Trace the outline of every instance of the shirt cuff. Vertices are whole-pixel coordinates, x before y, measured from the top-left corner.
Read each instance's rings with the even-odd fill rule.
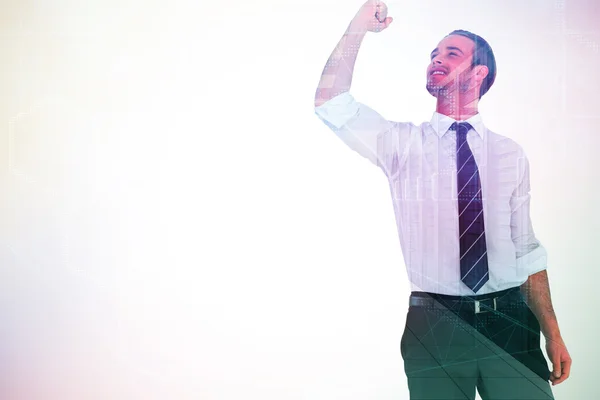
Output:
[[[334,97],[323,104],[315,108],[315,113],[323,120],[338,128],[340,128],[356,115],[359,109],[359,105],[348,91]]]
[[[536,249],[518,258],[517,259],[517,268],[526,270],[528,276],[532,275],[543,270],[547,269],[547,253],[545,249],[541,244]]]

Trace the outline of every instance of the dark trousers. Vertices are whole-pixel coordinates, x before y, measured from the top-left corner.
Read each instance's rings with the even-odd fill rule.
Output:
[[[484,307],[486,312],[476,314],[472,302],[452,301],[447,299],[453,296],[443,296],[422,292],[414,292],[411,296],[431,298],[436,302],[435,306],[409,306],[405,328],[401,341],[401,349],[411,400],[432,399],[475,399],[476,388],[483,400],[510,399],[528,400],[532,399],[554,399],[549,382],[550,374],[547,362],[540,348],[540,326],[535,316],[525,302],[519,288],[514,288],[498,299],[495,311]]]

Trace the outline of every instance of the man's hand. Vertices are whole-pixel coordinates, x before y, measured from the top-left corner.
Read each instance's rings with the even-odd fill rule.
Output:
[[[546,350],[548,357],[553,365],[553,369],[550,379],[553,385],[559,384],[568,378],[572,361],[562,338],[558,325],[557,319],[552,306],[548,277],[546,269],[529,276],[527,280],[521,287],[522,293],[527,304],[536,317],[540,324],[540,328],[542,333],[546,339]]]
[[[569,377],[572,360],[561,337],[559,336],[553,339],[547,338],[546,341],[546,350],[550,360],[553,365],[553,370],[550,379],[553,385],[561,383]]]
[[[365,29],[372,32],[380,32],[389,26],[394,19],[391,17],[387,17],[387,6],[381,0],[369,0],[363,4],[352,21],[351,26],[353,25],[359,29]]]

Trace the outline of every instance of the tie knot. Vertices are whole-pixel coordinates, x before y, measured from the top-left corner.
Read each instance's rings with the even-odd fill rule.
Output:
[[[469,130],[473,128],[472,127],[469,123],[465,122],[460,123],[458,122],[454,122],[449,129],[457,131],[457,135],[466,135]]]

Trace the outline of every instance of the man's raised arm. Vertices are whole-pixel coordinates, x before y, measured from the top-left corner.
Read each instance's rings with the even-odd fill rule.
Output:
[[[382,2],[378,0],[368,0],[359,10],[350,23],[347,29],[330,56],[322,73],[321,78],[315,96],[315,107],[319,106],[338,95],[345,92],[349,91],[351,84],[354,67],[358,51],[365,35],[368,31],[379,32],[387,28],[392,21],[392,17],[387,17],[387,6]]]
[[[355,63],[358,51],[366,32],[379,32],[388,27],[392,21],[392,17],[387,17],[387,6],[378,0],[368,0],[359,10],[350,23],[345,33],[330,56],[324,69],[315,96],[315,113],[345,144],[383,170],[387,176],[392,176],[400,169],[407,154],[412,124],[389,121],[370,107],[354,99],[349,92]]]

